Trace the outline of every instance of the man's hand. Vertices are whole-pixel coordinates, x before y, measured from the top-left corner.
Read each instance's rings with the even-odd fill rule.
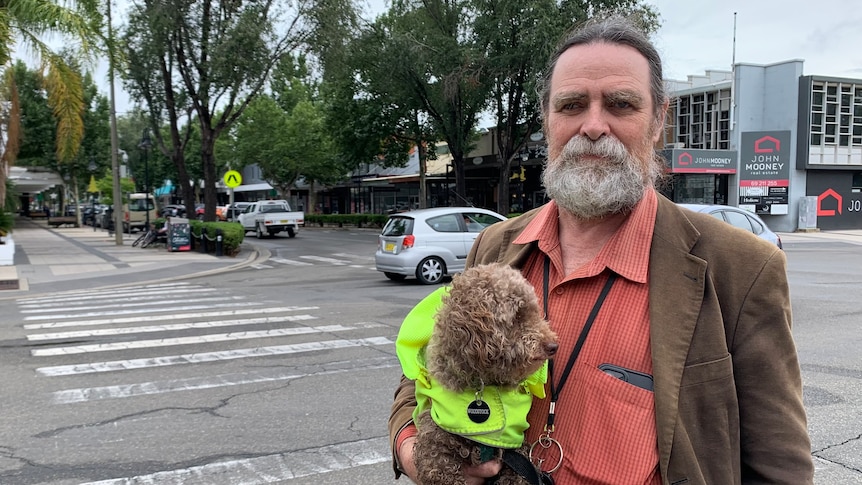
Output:
[[[483,485],[487,479],[495,476],[500,473],[503,464],[498,460],[492,460],[475,466],[463,466],[463,472],[467,485]],[[417,478],[417,471],[414,461],[413,448],[416,441],[415,436],[404,440],[398,452],[399,463],[404,474],[416,483],[420,483]]]

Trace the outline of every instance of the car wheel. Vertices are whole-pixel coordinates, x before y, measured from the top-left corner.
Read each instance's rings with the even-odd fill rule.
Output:
[[[204,220],[204,215],[202,214],[198,214],[197,216],[197,220],[202,221]]]
[[[416,274],[417,279],[423,284],[429,285],[439,283],[442,279],[445,273],[445,265],[442,260],[436,257],[429,257],[424,259],[423,259],[417,267]]]
[[[289,228],[288,227],[287,232],[289,238],[294,238],[296,235],[296,233],[293,228]]]
[[[402,281],[406,279],[406,275],[389,272],[384,272],[384,275],[389,279],[393,281]]]

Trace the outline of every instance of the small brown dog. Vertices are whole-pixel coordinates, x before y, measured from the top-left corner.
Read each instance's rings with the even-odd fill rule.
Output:
[[[502,264],[487,264],[473,267],[454,277],[451,288],[442,298],[443,305],[436,314],[434,327],[424,355],[428,378],[417,382],[417,398],[420,410],[416,420],[418,435],[414,450],[419,482],[424,485],[465,484],[461,469],[466,464],[478,464],[501,457],[504,449],[516,449],[525,454],[524,432],[528,426],[526,416],[534,395],[544,398],[544,386],[547,376],[547,361],[557,350],[557,338],[543,318],[534,289],[518,270]],[[505,465],[496,483],[502,485],[517,485],[529,483]]]

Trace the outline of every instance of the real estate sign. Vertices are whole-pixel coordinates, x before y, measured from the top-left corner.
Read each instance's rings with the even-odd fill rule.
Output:
[[[739,181],[739,207],[760,214],[771,214],[776,215],[789,213],[789,195],[791,132],[787,131],[773,131],[743,132],[741,135]]]

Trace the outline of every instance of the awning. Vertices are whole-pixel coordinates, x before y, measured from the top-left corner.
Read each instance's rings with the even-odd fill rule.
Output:
[[[236,192],[268,191],[274,189],[270,184],[264,182],[264,183],[251,184],[245,185],[241,185],[233,189],[235,193]]]
[[[63,185],[64,181],[59,175],[47,169],[34,167],[24,167],[12,166],[9,171],[9,178],[15,185],[17,192],[21,194],[30,193],[30,194],[37,193],[48,189],[56,185]]]

